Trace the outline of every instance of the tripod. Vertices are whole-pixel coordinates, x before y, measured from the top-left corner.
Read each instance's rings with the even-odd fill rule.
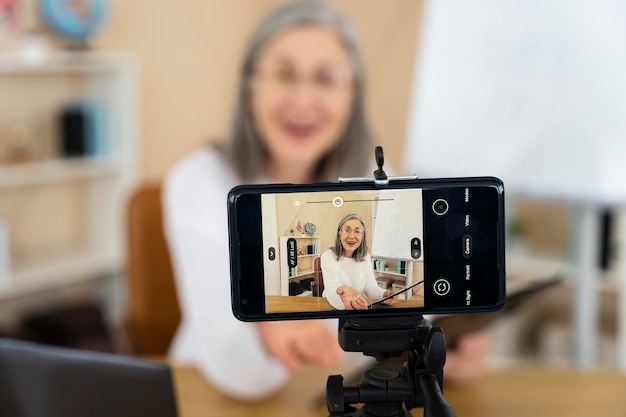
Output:
[[[363,374],[360,384],[356,387],[344,387],[342,375],[332,375],[328,377],[326,398],[329,415],[335,417],[411,417],[410,409],[417,407],[424,407],[424,417],[456,417],[455,412],[445,400],[441,391],[446,351],[445,339],[442,331],[419,315],[410,317],[341,319],[339,325],[339,342],[344,351],[362,352],[366,355],[373,356],[379,361],[408,352],[408,361],[400,368],[373,368]],[[363,403],[362,408],[354,409],[349,405]]]

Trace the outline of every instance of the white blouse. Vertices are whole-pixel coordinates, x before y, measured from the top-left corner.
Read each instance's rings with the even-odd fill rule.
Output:
[[[285,384],[289,376],[288,371],[266,351],[254,324],[238,321],[232,314],[230,295],[230,280],[227,219],[227,194],[238,182],[236,175],[219,154],[207,147],[187,156],[173,168],[165,180],[163,197],[164,225],[176,278],[178,295],[182,313],[182,319],[169,353],[170,357],[176,361],[195,364],[206,378],[218,388],[235,397],[251,399],[261,398],[272,393]]]
[[[346,309],[341,298],[336,292],[339,287],[346,286],[354,288],[371,301],[374,301],[384,296],[385,290],[378,286],[373,270],[373,265],[369,254],[366,255],[363,260],[358,261],[353,258],[347,258],[343,256],[338,260],[334,252],[330,248],[322,254],[320,262],[324,279],[324,290],[323,295],[334,308],[340,310]]]
[[[182,313],[182,319],[169,352],[170,358],[176,362],[194,364],[213,386],[234,397],[250,400],[261,399],[274,393],[288,382],[290,373],[282,364],[267,352],[254,323],[242,322],[234,317],[231,306],[227,211],[227,194],[239,181],[238,177],[222,156],[207,146],[185,157],[173,168],[165,179],[162,200],[164,212],[164,226],[176,279],[179,302]],[[346,352],[341,369],[361,370],[372,364],[373,359],[356,352]],[[337,330],[337,320],[327,320],[332,330]]]

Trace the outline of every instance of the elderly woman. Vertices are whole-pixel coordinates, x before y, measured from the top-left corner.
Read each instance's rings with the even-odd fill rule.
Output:
[[[367,299],[373,300],[382,298],[390,295],[391,291],[382,289],[378,285],[373,272],[373,268],[366,241],[366,231],[363,219],[358,214],[348,214],[338,224],[335,246],[324,252],[321,257],[321,266],[324,277],[324,290],[323,295],[335,309],[357,310],[362,309],[367,309],[369,303]],[[383,302],[387,304],[393,304],[395,299],[391,298]]]

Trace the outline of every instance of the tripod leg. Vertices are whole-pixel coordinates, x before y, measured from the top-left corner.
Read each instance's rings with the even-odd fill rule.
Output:
[[[454,411],[444,398],[439,386],[436,376],[432,374],[423,374],[419,376],[419,383],[424,396],[424,417],[457,417]]]

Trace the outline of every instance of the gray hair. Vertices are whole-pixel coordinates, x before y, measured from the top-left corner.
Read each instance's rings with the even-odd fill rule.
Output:
[[[278,35],[288,29],[299,26],[314,25],[324,26],[334,31],[342,42],[348,56],[354,78],[354,94],[351,115],[336,147],[321,159],[314,174],[314,181],[337,181],[338,176],[367,176],[366,169],[372,166],[372,140],[365,114],[364,87],[364,72],[357,32],[353,25],[341,14],[326,4],[315,1],[296,1],[285,4],[271,13],[262,21],[253,34],[247,48],[241,70],[237,100],[228,141],[222,149],[241,179],[245,181],[250,181],[264,174],[267,152],[256,128],[250,104],[250,81],[255,72],[257,60],[268,44]]]
[[[338,261],[343,254],[344,249],[340,238],[341,229],[346,222],[353,219],[359,220],[362,225],[363,229],[363,234],[361,243],[357,249],[353,253],[351,257],[358,261],[363,261],[368,253],[368,248],[366,240],[367,237],[366,232],[365,223],[362,217],[357,214],[352,213],[345,216],[339,223],[337,229],[336,237],[334,246],[330,248],[336,256]]]

